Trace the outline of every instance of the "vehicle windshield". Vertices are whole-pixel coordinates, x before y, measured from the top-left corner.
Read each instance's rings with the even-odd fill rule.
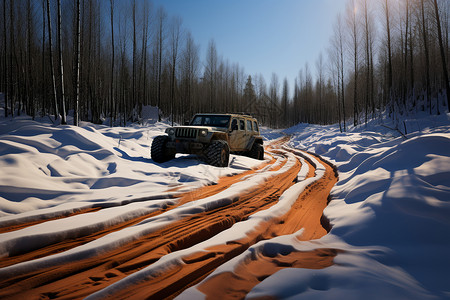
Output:
[[[229,124],[231,116],[211,115],[198,115],[196,116],[195,116],[190,125],[199,126],[224,127],[227,128]]]

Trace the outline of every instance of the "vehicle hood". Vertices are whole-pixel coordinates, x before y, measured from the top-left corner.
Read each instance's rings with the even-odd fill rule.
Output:
[[[174,129],[179,128],[196,129],[205,129],[209,131],[216,131],[227,132],[228,128],[221,127],[217,127],[201,126],[175,126],[173,127]]]

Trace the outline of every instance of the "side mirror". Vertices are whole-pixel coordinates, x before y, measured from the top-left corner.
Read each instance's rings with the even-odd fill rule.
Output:
[[[190,125],[190,121],[184,121],[184,125]]]
[[[238,130],[238,125],[237,124],[233,124],[231,130],[232,131]]]

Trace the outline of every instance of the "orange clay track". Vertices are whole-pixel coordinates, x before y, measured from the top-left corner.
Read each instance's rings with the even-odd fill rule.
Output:
[[[247,219],[250,215],[274,205],[283,192],[295,183],[301,164],[299,160],[287,172],[277,175],[263,185],[251,188],[230,205],[205,212],[189,215],[162,228],[112,251],[66,265],[50,267],[8,278],[0,278],[0,299],[70,299],[83,298],[112,284],[154,263],[166,254],[191,247],[212,237],[236,223]],[[297,239],[306,240],[319,238],[327,233],[329,229],[322,213],[327,204],[330,191],[337,180],[336,171],[319,157],[316,157],[326,168],[325,175],[305,189],[289,212],[285,215],[262,224],[244,239],[232,241],[183,258],[184,264],[173,268],[110,296],[113,299],[151,299],[172,298],[188,287],[201,281],[217,267],[240,254],[259,241],[281,235],[294,233],[303,228],[303,232]],[[258,283],[281,268],[291,267],[302,268],[322,268],[332,265],[333,258],[338,252],[333,249],[322,249],[309,252],[293,252],[282,257],[268,257],[262,254],[243,263],[232,273],[222,274],[202,283],[198,288],[210,298],[242,298]],[[91,241],[114,231],[119,230],[188,202],[210,196],[226,189],[246,176],[256,171],[252,170],[239,175],[222,178],[217,185],[209,186],[184,194],[175,205],[170,206],[163,210],[123,223],[88,236],[65,241],[27,253],[0,259],[0,266],[7,266],[64,251]],[[290,138],[286,137],[270,145],[265,149],[274,152]],[[308,177],[314,176],[314,168],[311,164]],[[259,168],[274,164],[276,160],[272,157],[271,161]],[[34,224],[23,224],[23,228]]]

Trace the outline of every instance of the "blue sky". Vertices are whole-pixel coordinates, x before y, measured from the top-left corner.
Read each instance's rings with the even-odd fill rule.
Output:
[[[314,75],[316,61],[321,51],[325,57],[332,31],[332,27],[338,13],[344,11],[346,0],[228,0],[224,1],[214,0],[153,0],[155,6],[162,5],[170,17],[177,15],[183,19],[183,27],[190,30],[196,43],[200,45],[201,60],[205,61],[207,45],[210,39],[214,39],[217,46],[218,53],[231,63],[237,63],[244,68],[246,73],[251,75],[261,73],[269,85],[272,72],[277,74],[281,83],[284,77],[288,78],[291,89],[300,69],[307,63]]]

